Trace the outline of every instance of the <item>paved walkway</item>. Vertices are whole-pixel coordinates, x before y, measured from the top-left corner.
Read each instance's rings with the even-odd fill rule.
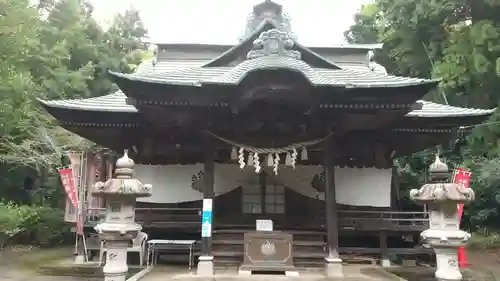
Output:
[[[237,269],[222,269],[216,270],[216,276],[212,278],[199,277],[195,275],[195,271],[189,272],[186,268],[165,266],[158,266],[140,280],[142,281],[162,281],[167,280],[190,281],[212,280],[217,281],[249,280],[270,281],[302,280],[305,281],[328,280],[333,280],[325,277],[321,271],[303,272],[302,271],[298,277],[288,277],[280,275],[265,275],[237,276]],[[373,266],[368,266],[350,265],[344,267],[344,278],[335,280],[362,281],[366,281],[370,280],[375,281],[386,281],[389,279],[372,272]]]

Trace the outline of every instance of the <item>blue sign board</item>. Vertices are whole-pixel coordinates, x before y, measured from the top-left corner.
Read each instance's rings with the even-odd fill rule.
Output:
[[[211,237],[212,223],[212,211],[203,211],[202,214],[202,237]]]

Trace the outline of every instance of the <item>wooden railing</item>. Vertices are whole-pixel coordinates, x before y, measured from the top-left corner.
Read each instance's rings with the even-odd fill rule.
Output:
[[[339,210],[338,212],[340,229],[344,231],[377,231],[381,230],[404,231],[421,231],[429,227],[429,218],[427,212],[409,212],[387,211],[367,211]],[[201,224],[200,212],[200,208],[136,208],[136,213],[135,220],[139,223],[146,227],[166,228],[177,227],[194,227],[199,228]],[[95,224],[104,217],[105,208],[92,208],[87,211],[87,224]],[[323,227],[326,222],[324,216],[318,216],[314,220],[319,227]]]
[[[178,227],[182,228],[191,227],[196,227],[200,228],[201,224],[200,209],[198,208],[136,208],[136,216],[135,220],[145,226],[162,228],[163,227]]]
[[[86,221],[84,222],[88,225],[92,225],[96,224],[103,218],[105,214],[106,208],[87,208],[86,217]]]
[[[136,208],[135,217],[135,221],[146,227],[200,227],[201,218],[200,217],[200,208]],[[86,223],[90,225],[98,223],[104,216],[106,208],[88,208],[87,213]]]
[[[363,231],[378,230],[413,231],[428,229],[429,225],[429,218],[427,212],[415,212],[381,211],[355,211],[341,210],[339,213],[339,225],[342,230],[365,230]]]

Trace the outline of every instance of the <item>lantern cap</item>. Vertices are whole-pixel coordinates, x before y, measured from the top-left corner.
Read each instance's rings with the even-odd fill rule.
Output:
[[[437,172],[448,172],[449,170],[448,166],[446,163],[442,162],[440,158],[438,152],[435,156],[435,161],[430,165],[429,170],[430,173]]]
[[[115,172],[115,177],[107,180],[106,182],[98,182],[94,185],[94,189],[92,193],[94,196],[117,197],[149,197],[152,193],[152,186],[149,184],[144,184],[137,179],[133,178],[135,162],[128,157],[128,150],[124,150],[124,155],[116,161]]]
[[[449,177],[449,168],[447,164],[441,161],[438,152],[435,157],[435,161],[429,166],[429,175],[431,182],[442,182],[446,181]]]
[[[124,151],[124,155],[116,161],[116,169],[126,168],[131,169],[133,169],[135,165],[135,163],[128,155],[128,151],[126,148]]]

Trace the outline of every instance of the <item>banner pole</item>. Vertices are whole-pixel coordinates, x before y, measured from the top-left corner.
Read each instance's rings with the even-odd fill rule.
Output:
[[[464,188],[469,188],[470,181],[471,177],[471,172],[466,169],[459,168],[455,169],[453,182],[462,184]],[[465,247],[458,247],[458,259],[459,267],[462,268],[466,268],[471,266],[468,261],[466,255]],[[458,204],[457,207],[457,212],[459,227],[460,227],[462,216],[463,214],[464,204]]]

